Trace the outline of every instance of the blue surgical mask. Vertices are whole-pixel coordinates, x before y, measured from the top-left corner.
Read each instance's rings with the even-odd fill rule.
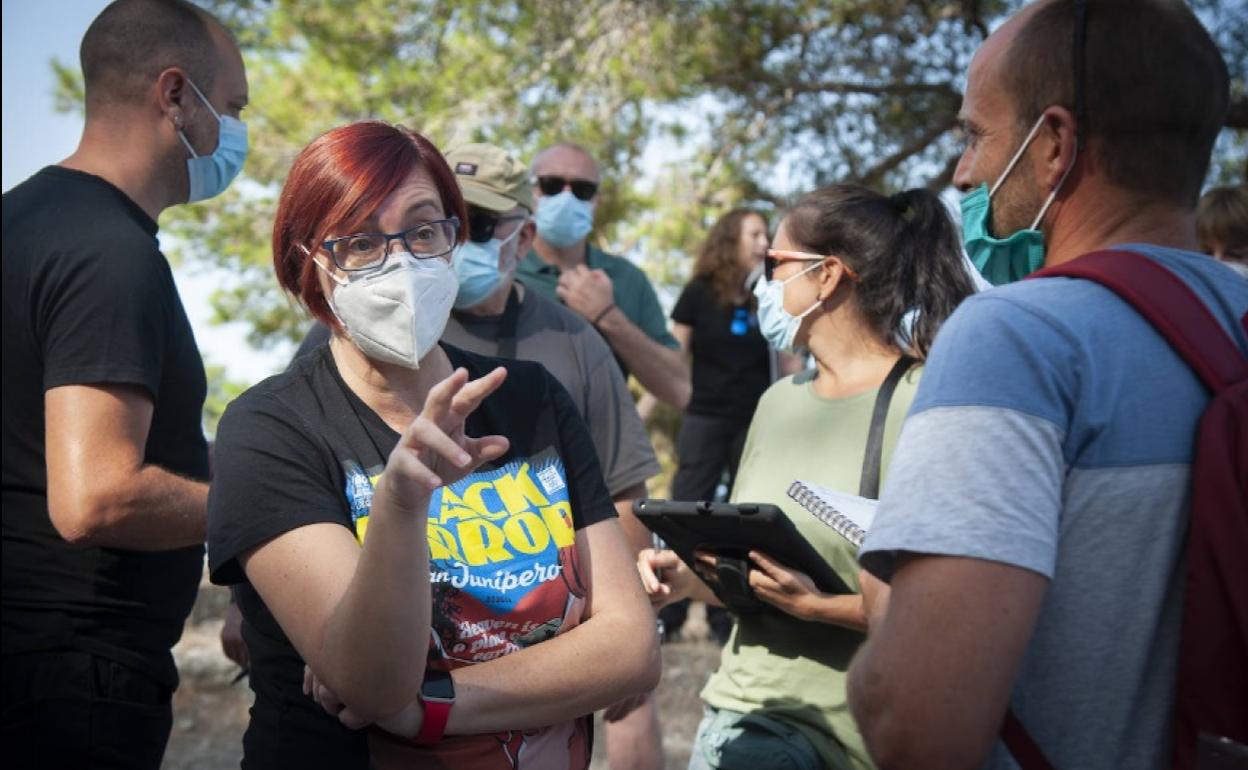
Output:
[[[785,286],[805,274],[820,267],[824,263],[820,260],[784,281],[759,279],[755,285],[754,294],[758,301],[758,316],[760,332],[772,347],[783,352],[795,352],[794,341],[802,320],[823,303],[818,298],[812,305],[799,315],[792,315],[784,307],[784,292]]]
[[[554,196],[542,196],[538,202],[535,219],[538,235],[545,241],[555,247],[565,247],[583,240],[592,229],[594,205],[591,201],[582,201],[568,189]]]
[[[478,305],[490,296],[500,285],[503,275],[499,267],[502,248],[516,238],[523,227],[522,223],[505,240],[492,239],[485,243],[467,241],[458,247],[453,258],[452,266],[459,282],[459,288],[453,307],[461,310]]]
[[[248,154],[247,126],[237,119],[227,115],[220,115],[193,82],[188,78],[187,82],[198,97],[219,122],[219,137],[217,146],[211,155],[201,156],[197,154],[181,129],[177,133],[191,156],[187,161],[189,185],[188,203],[209,199],[222,193],[240,172]]]
[[[1016,232],[1004,238],[995,238],[988,233],[991,216],[990,199],[1009,175],[1043,124],[1045,115],[1041,115],[1001,175],[990,190],[986,182],[965,195],[961,201],[963,240],[968,256],[984,278],[996,286],[1019,280],[1044,266],[1045,250],[1043,233],[1037,229],[1073,166],[1074,158],[1048,197],[1030,227]]]

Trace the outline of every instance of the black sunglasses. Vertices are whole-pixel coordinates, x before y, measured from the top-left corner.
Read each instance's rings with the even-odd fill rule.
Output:
[[[567,179],[563,177],[550,175],[542,175],[534,178],[533,183],[537,185],[544,196],[552,196],[560,194],[565,188],[570,187],[575,197],[583,201],[591,200],[595,195],[599,186],[597,182],[580,179]]]
[[[492,239],[498,225],[505,222],[525,220],[526,216],[521,214],[505,216],[482,209],[470,207],[468,211],[469,239],[477,243],[486,243]]]

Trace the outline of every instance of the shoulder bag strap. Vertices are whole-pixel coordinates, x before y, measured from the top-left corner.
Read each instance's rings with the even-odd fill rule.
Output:
[[[1168,269],[1144,255],[1124,250],[1106,250],[1089,253],[1065,263],[1039,271],[1028,278],[1067,277],[1093,281],[1114,292],[1149,322],[1214,394],[1248,376],[1248,361],[1205,304],[1185,282]],[[1052,766],[1012,709],[1008,709],[999,735],[1023,770],[1052,770]],[[1240,321],[1248,328],[1248,316]]]
[[[1066,263],[1042,270],[1031,277],[1063,276],[1094,281],[1113,291],[1145,318],[1188,364],[1212,392],[1216,393],[1233,383],[1248,378],[1248,360],[1206,305],[1185,282],[1168,269],[1148,257],[1130,251],[1108,250],[1090,253]]]
[[[885,424],[895,389],[902,376],[916,363],[916,359],[903,354],[890,371],[877,393],[871,420],[863,463],[859,489],[859,496],[878,500]]]

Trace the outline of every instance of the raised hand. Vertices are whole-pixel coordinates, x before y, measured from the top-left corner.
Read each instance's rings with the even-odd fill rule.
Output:
[[[464,429],[466,418],[505,381],[506,369],[499,367],[482,377],[469,382],[467,370],[460,368],[430,390],[422,411],[405,430],[390,455],[376,494],[400,511],[423,516],[431,492],[441,486],[457,481],[484,463],[502,456],[510,446],[507,438],[497,435],[473,438],[466,435]]]
[[[595,321],[614,303],[614,295],[613,282],[603,269],[590,269],[582,265],[577,265],[562,271],[556,289],[557,296],[570,308],[588,320]]]

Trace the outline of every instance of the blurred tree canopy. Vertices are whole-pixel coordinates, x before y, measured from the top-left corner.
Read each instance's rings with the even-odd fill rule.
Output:
[[[201,2],[237,34],[247,62],[253,104],[245,112],[253,145],[243,179],[217,200],[168,212],[164,227],[178,238],[178,259],[225,270],[213,303],[217,321],[245,321],[255,346],[302,337],[307,322],[302,312],[277,289],[270,265],[269,237],[277,195],[293,157],[317,134],[346,122],[370,117],[403,123],[424,133],[445,150],[468,141],[495,141],[527,159],[546,142],[567,138],[593,150],[604,166],[604,184],[594,236],[605,246],[639,257],[659,286],[675,286],[687,276],[690,256],[716,216],[733,205],[781,207],[791,195],[831,181],[854,181],[881,189],[948,185],[960,147],[956,119],[967,64],[986,33],[1022,3],[1015,0],[209,0]],[[1248,158],[1248,10],[1241,1],[1193,0],[1193,5],[1214,34],[1232,71],[1235,103],[1210,180],[1242,179]],[[81,105],[78,68],[55,63],[64,108]]]

